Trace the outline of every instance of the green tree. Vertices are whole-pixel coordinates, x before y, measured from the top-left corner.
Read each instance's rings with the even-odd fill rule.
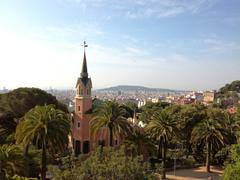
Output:
[[[15,132],[16,124],[17,126],[17,121],[14,117],[14,114],[11,112],[7,112],[1,113],[0,111],[0,144],[2,144],[9,143],[15,141],[13,140],[14,138],[13,133]]]
[[[188,158],[188,156],[192,151],[192,145],[190,139],[191,141],[191,134],[193,129],[197,124],[198,123],[205,118],[206,118],[206,114],[205,107],[204,107],[201,105],[194,105],[190,104],[192,105],[186,105],[181,108],[179,112],[175,113],[173,111],[172,115],[175,116],[174,118],[178,119],[178,129],[179,127],[181,141],[185,143],[182,144],[186,147],[186,155]],[[179,141],[179,139],[176,139],[176,141]]]
[[[130,133],[131,131],[131,126],[127,120],[124,116],[126,113],[123,107],[122,107],[115,101],[106,101],[94,111],[93,116],[93,117],[90,122],[91,133],[94,134],[98,132],[101,128],[106,127],[108,128],[109,132],[110,146],[113,146],[113,137],[122,133],[126,135]]]
[[[68,140],[68,136],[70,132],[70,123],[69,118],[62,110],[55,109],[54,105],[48,105],[43,106],[37,106],[31,110],[25,115],[23,120],[18,124],[16,131],[16,139],[17,143],[22,145],[24,148],[30,144],[35,139],[36,143],[41,146],[42,151],[41,164],[41,180],[45,180],[46,174],[46,152],[48,148],[51,153],[54,153],[63,151],[67,148]]]
[[[166,156],[168,145],[172,138],[172,137],[178,133],[177,127],[177,123],[176,119],[172,118],[171,114],[167,111],[165,110],[161,110],[163,111],[158,111],[154,113],[149,123],[146,127],[146,131],[150,136],[158,141],[158,158],[162,158],[163,167],[162,178],[164,179],[166,178],[166,174],[164,168],[165,168]]]
[[[226,132],[228,136],[228,142],[229,144],[233,144],[237,143],[237,139],[238,133],[240,129],[240,120],[237,116],[236,114],[231,114],[227,112],[224,112],[223,117],[223,121],[224,119],[222,126],[223,124],[224,129]]]
[[[141,109],[142,112],[140,116],[140,121],[144,122],[145,123],[149,123],[149,120],[150,122],[152,115],[155,113],[153,112],[160,111],[165,108],[169,106],[170,104],[166,102],[160,102],[156,103],[148,102],[142,107],[141,107],[140,111]]]
[[[122,180],[131,179],[135,180],[156,179],[152,172],[148,171],[148,167],[149,167],[148,163],[143,163],[142,157],[138,156],[134,157],[134,158],[126,156],[124,152],[124,146],[120,150],[116,150],[108,147],[104,147],[103,151],[99,148],[95,149],[95,150],[88,159],[81,163],[81,165],[75,168],[71,171],[67,170],[60,173],[54,174],[53,180],[83,180],[81,179],[92,180]],[[54,170],[54,172],[58,171]]]
[[[0,145],[0,179],[3,180],[9,179],[11,177],[15,174],[21,174],[23,173],[24,165],[24,159],[22,155],[21,156],[21,151],[18,146],[14,145],[10,145],[4,144],[6,145]]]
[[[231,150],[230,157],[230,161],[226,167],[224,171],[223,179],[226,180],[239,180],[240,178],[240,144],[235,144],[237,145],[232,145]]]
[[[138,155],[142,155],[145,157],[149,155],[154,153],[155,151],[155,146],[151,139],[142,131],[142,133],[140,128],[135,127],[132,133],[128,136],[126,138],[124,142],[126,149],[131,152],[132,156]]]
[[[219,148],[225,144],[224,140],[226,139],[224,137],[225,135],[219,120],[216,115],[219,111],[215,109],[209,109],[208,112],[208,117],[196,125],[193,130],[192,133],[191,141],[196,144],[199,143],[204,143],[206,148],[206,171],[209,172],[210,172],[210,167],[211,159],[210,159],[213,148],[219,149]]]
[[[126,114],[125,117],[127,118],[131,117],[129,118],[134,118],[136,112],[137,114],[138,110],[138,107],[136,103],[130,102],[128,102],[122,105],[122,106],[125,110]]]
[[[14,143],[14,138],[10,138],[15,136],[14,135],[17,125],[20,120],[29,110],[33,108],[37,105],[41,105],[41,106],[50,104],[54,104],[57,108],[62,110],[66,113],[68,111],[66,106],[61,103],[57,101],[56,97],[40,89],[36,88],[19,88],[4,94],[0,94],[0,143]]]
[[[238,80],[234,81],[229,84],[226,84],[224,87],[220,88],[220,92],[223,93],[225,93],[229,91],[233,91],[240,92],[240,81]]]

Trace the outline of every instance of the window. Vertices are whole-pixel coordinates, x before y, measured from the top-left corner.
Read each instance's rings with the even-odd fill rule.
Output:
[[[78,105],[78,111],[82,110],[81,109],[80,105],[79,107]]]
[[[81,142],[78,140],[75,141],[75,144],[74,151],[75,149],[74,153],[75,151],[75,156],[78,156],[81,152]]]
[[[87,96],[89,94],[89,90],[87,88]]]
[[[118,140],[115,140],[115,145],[119,144],[118,143]]]
[[[83,95],[83,89],[80,89],[80,95]]]
[[[78,122],[77,125],[78,128],[80,128],[80,122]]]
[[[89,144],[90,145],[89,141],[84,141],[83,144],[83,153],[85,154],[89,153],[90,149],[90,148]]]

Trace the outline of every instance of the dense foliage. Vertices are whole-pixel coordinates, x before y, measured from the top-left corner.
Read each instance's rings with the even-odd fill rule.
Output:
[[[67,112],[67,108],[62,104],[57,101],[56,97],[40,89],[36,88],[19,88],[4,94],[0,94],[0,111],[1,113],[8,112],[12,112],[16,118],[20,118],[20,117],[24,116],[24,114],[37,105],[44,106],[42,105],[54,104],[57,108]]]
[[[148,179],[153,178],[154,172],[160,173],[163,179],[165,176],[165,169],[174,167],[174,162],[181,167],[191,166],[205,163],[207,172],[210,170],[210,165],[214,165],[223,166],[224,162],[226,167],[224,175],[224,179],[238,179],[240,170],[240,160],[239,155],[240,151],[238,142],[240,134],[240,105],[230,104],[238,111],[230,114],[227,109],[229,104],[223,106],[214,104],[207,106],[200,104],[179,105],[160,102],[161,103],[148,103],[139,109],[136,104],[128,103],[121,105],[115,101],[108,101],[96,103],[91,111],[87,112],[93,117],[90,122],[92,135],[103,129],[108,129],[108,133],[110,142],[104,145],[114,146],[113,139],[118,136],[122,138],[123,142],[123,146],[113,147],[108,148],[101,146],[91,153],[89,158],[69,158],[69,166],[63,166],[62,157],[69,153],[67,148],[68,142],[68,136],[70,132],[70,123],[66,108],[51,95],[41,90],[33,88],[20,88],[6,94],[0,95],[0,179],[4,180],[13,176],[17,179],[27,177],[37,177],[42,174],[43,180],[47,169],[53,173],[55,179],[65,180],[90,179]],[[238,82],[235,82],[225,88],[221,89],[219,97],[225,100],[233,99],[238,96]],[[161,167],[160,171],[156,171],[156,167]],[[139,127],[139,121],[143,121]],[[54,164],[58,166],[50,166]],[[51,167],[55,167],[54,171]]]
[[[224,87],[220,88],[220,92],[223,93],[227,93],[229,91],[234,91],[240,93],[240,81],[238,80],[234,81],[232,83],[228,84],[227,83]]]
[[[238,80],[236,80],[229,84],[226,84],[224,87],[220,88],[219,92],[216,95],[217,105],[221,107],[222,108],[227,108],[237,104],[240,99],[240,81]]]
[[[88,159],[81,163],[81,165],[73,169],[64,171],[59,173],[55,170],[53,171],[54,176],[53,180],[80,180],[84,179],[93,180],[102,180],[109,179],[113,180],[117,179],[120,180],[135,179],[133,180],[155,179],[153,173],[148,171],[149,165],[146,163],[144,163],[142,157],[138,156],[134,157],[129,157],[125,155],[124,148],[117,150],[110,148],[104,148],[103,151],[98,147],[91,155]]]
[[[40,123],[50,118],[52,121],[52,126],[48,129],[47,145],[46,149],[48,154],[50,153],[54,156],[63,149],[66,150],[70,128],[70,121],[68,121],[67,110],[66,106],[57,101],[57,98],[40,89],[34,88],[19,88],[4,94],[0,94],[0,167],[0,179],[27,179],[24,177],[38,177],[40,172],[40,157],[41,151],[37,150],[41,147],[43,140],[41,136],[36,136],[38,135],[32,132],[39,132],[41,135],[44,131],[40,132],[43,128],[49,126]],[[35,106],[39,109],[44,109],[44,107],[50,107],[52,113],[41,112],[45,115],[40,116],[41,113],[33,113]],[[66,119],[66,124],[67,129],[60,126],[61,122],[61,119]],[[55,140],[48,141],[48,140],[51,135]],[[61,135],[59,135],[58,131],[61,131]],[[63,146],[58,146],[59,142]],[[53,105],[46,106],[50,104]]]
[[[20,120],[29,110],[33,108],[37,105],[44,106],[42,105],[54,104],[57,108],[63,110],[64,112],[68,112],[66,106],[57,101],[55,97],[40,89],[36,88],[19,88],[4,94],[0,94],[0,143],[4,143],[10,142],[8,141],[14,142],[14,133],[17,125]]]
[[[33,143],[35,140],[35,144],[41,147],[42,151],[41,168],[41,176],[42,180],[45,180],[46,172],[46,154],[47,148],[53,155],[59,152],[63,152],[67,148],[68,144],[68,136],[70,132],[70,123],[69,118],[63,111],[55,109],[53,105],[37,106],[31,110],[27,113],[25,115],[23,119],[17,127],[16,132],[16,143],[21,144],[24,149],[28,148],[29,144]]]
[[[21,151],[19,147],[15,145],[10,145],[4,144],[6,145],[0,145],[0,179],[2,180],[6,180],[13,176],[16,173],[20,174],[24,174],[24,159],[22,155]]]
[[[233,145],[231,149],[230,160],[230,161],[226,167],[226,170],[225,168],[223,179],[226,180],[239,180],[240,178],[240,144],[235,144],[237,145]]]
[[[103,127],[107,127],[109,131],[109,137],[110,141],[109,145],[113,147],[113,137],[115,136],[119,136],[121,132],[122,133],[126,135],[130,133],[131,131],[131,127],[125,116],[126,114],[126,110],[115,101],[106,101],[94,111],[92,119],[90,122],[91,130],[92,134],[94,134],[100,131]]]

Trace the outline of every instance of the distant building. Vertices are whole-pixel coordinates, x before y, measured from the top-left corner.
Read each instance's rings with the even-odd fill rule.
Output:
[[[204,97],[203,94],[204,93],[198,92],[194,92],[192,98],[193,99],[195,99],[195,102],[202,102]]]
[[[217,92],[213,91],[205,91],[203,94],[203,102],[208,103],[212,103],[213,102],[215,98],[215,93]]]
[[[121,91],[118,91],[118,96],[120,96],[122,94]]]
[[[152,103],[158,103],[159,102],[159,98],[152,98],[151,102],[152,100]]]
[[[139,108],[145,105],[146,103],[146,101],[144,100],[139,100],[138,102],[138,106]]]
[[[195,100],[190,98],[183,97],[179,98],[176,102],[178,104],[182,105],[191,104],[195,102]]]

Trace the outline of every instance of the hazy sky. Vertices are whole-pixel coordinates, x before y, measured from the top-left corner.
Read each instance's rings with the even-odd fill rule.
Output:
[[[93,82],[93,88],[99,88],[123,84],[176,89],[217,89],[227,83],[240,78],[240,0],[234,0],[100,0],[4,0],[0,4],[0,87],[15,88],[21,86],[31,86],[43,88],[74,88],[77,78],[80,74],[83,54],[82,44],[85,39],[89,45],[87,52],[88,70]]]

